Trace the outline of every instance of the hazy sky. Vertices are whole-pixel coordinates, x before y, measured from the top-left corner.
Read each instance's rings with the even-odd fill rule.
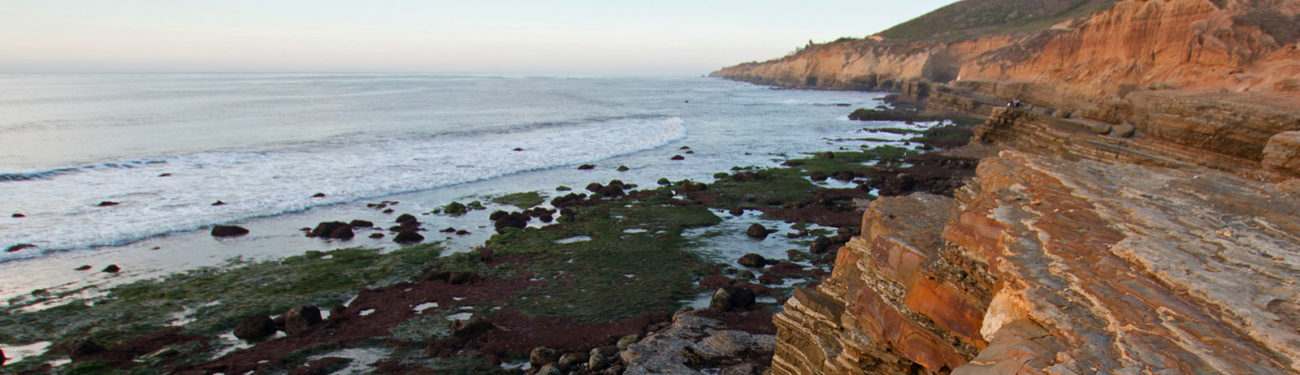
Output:
[[[800,1],[734,0],[673,0],[639,1],[556,0],[528,1],[488,0],[434,1],[394,0],[5,0],[0,3],[0,72],[411,72],[612,75],[697,75],[740,62],[779,57],[810,41],[825,42],[845,36],[863,37],[947,4],[955,0],[804,0]]]

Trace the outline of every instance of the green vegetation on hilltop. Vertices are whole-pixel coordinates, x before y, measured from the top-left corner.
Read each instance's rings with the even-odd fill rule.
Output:
[[[935,41],[946,42],[1021,31],[1044,29],[1060,22],[1076,17],[1092,14],[1110,7],[1118,0],[962,0],[890,28],[879,33],[884,37],[897,40]]]

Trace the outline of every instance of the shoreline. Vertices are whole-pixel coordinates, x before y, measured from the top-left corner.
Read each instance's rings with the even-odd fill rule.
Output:
[[[685,192],[688,195],[670,196],[666,196],[666,203],[679,202],[674,204],[685,204],[680,200],[693,195],[697,196],[691,200],[700,201],[694,204],[702,204],[706,206],[722,206],[713,208],[714,211],[704,211],[710,216],[722,218],[729,216],[724,211],[735,209],[748,205],[750,209],[758,208],[756,205],[775,203],[782,207],[770,207],[769,210],[776,209],[768,214],[776,212],[778,217],[784,217],[788,219],[799,216],[797,213],[802,209],[811,209],[815,212],[822,212],[822,214],[809,215],[818,218],[813,220],[825,220],[825,209],[814,208],[808,208],[808,206],[816,206],[819,199],[824,203],[839,200],[840,203],[831,204],[846,205],[850,206],[853,204],[852,199],[844,199],[845,197],[841,195],[832,194],[828,196],[823,194],[821,198],[808,199],[801,193],[792,193],[795,195],[788,195],[781,199],[772,198],[760,199],[734,197],[729,198],[721,192],[727,190],[726,185],[729,184],[726,173],[716,173],[715,177],[722,179],[712,183],[703,185],[679,181],[669,188],[675,190],[667,190],[670,192],[684,188],[688,190],[695,189],[691,186],[702,186],[713,187],[712,192],[706,191]],[[819,156],[814,156],[811,158],[802,159],[802,163],[795,163],[797,165],[802,165],[795,167],[789,166],[768,168],[757,170],[760,173],[768,173],[766,171],[776,171],[780,170],[791,171],[800,171],[782,178],[788,179],[797,176],[797,180],[807,184],[803,189],[815,189],[812,191],[835,191],[833,190],[821,189],[810,183],[802,174],[806,170],[822,168],[828,166],[822,164],[832,161],[824,159],[819,160]],[[724,281],[731,280],[735,273],[741,272],[744,267],[740,267],[742,270],[727,271],[714,264],[713,270],[708,272],[711,276],[700,279],[700,284],[694,288],[703,288],[701,291],[716,287],[720,287],[735,283],[735,281]],[[785,298],[789,297],[789,293],[795,287],[807,286],[807,282],[799,283],[780,283],[779,288],[785,292],[775,292],[758,282],[753,283],[747,282],[738,285],[745,285],[761,291],[760,296],[765,295],[771,297],[778,297],[774,300],[768,300],[773,309],[780,304]],[[772,278],[781,279],[788,276],[805,275],[795,277],[798,278],[802,277],[807,280],[814,280],[819,275],[824,275],[828,270],[823,268],[816,272],[810,273],[806,270],[798,271],[805,268],[795,263],[782,263],[777,261],[778,265],[785,264],[784,269],[795,273],[787,275],[777,276],[781,272],[776,272]],[[742,185],[755,182],[752,178],[757,175],[753,172],[739,171],[732,171],[730,183]],[[831,235],[825,230],[817,230],[811,231],[789,229],[776,235],[784,235],[795,236],[804,235],[802,241],[815,242],[810,240],[816,239],[816,235],[811,239],[806,236],[812,234]],[[445,262],[449,259],[459,259],[470,258],[476,256],[483,258],[482,250],[458,253],[448,256],[431,259],[435,262]],[[653,190],[657,185],[653,184],[648,184],[651,186],[641,185],[638,188],[643,190],[629,190],[628,195],[634,195],[639,191],[644,192],[642,194],[650,194],[645,192],[663,191],[664,187]],[[892,151],[891,155],[877,155],[872,157],[880,157],[896,161],[888,164],[897,164],[905,154],[898,154]],[[691,297],[695,293],[689,293],[677,296],[675,303],[685,303],[692,298],[699,299],[699,297]],[[846,156],[854,154],[850,152],[841,157],[840,163],[856,163],[851,159],[846,159]],[[785,207],[782,205],[789,205],[790,201],[795,201],[794,206],[799,206],[799,201],[803,201],[804,207],[800,208],[790,207]],[[757,318],[753,318],[758,320],[766,322],[758,325],[770,327],[770,314],[767,319]],[[530,229],[521,233],[544,233],[548,231],[546,228],[539,231],[536,229]],[[817,262],[816,257],[800,256],[807,262]],[[840,243],[847,241],[847,237],[842,234],[836,236]],[[481,221],[487,217],[468,216],[466,219],[472,220],[476,219]],[[821,257],[820,262],[824,264],[834,259],[832,258]],[[472,211],[471,215],[477,214],[481,216],[486,214],[486,211]],[[773,222],[767,221],[764,225],[776,227],[778,222]],[[419,220],[426,220],[426,218],[437,217],[435,214],[428,216],[421,216]],[[484,231],[481,225],[476,228],[470,228],[486,232],[491,232],[490,228]],[[441,282],[450,285],[449,280],[440,281],[436,279],[430,282]],[[435,246],[433,245],[421,245],[413,248],[421,248]],[[566,220],[564,215],[560,215],[560,222]],[[492,239],[485,244],[492,247]],[[698,207],[693,204],[681,207]],[[551,194],[552,198],[559,196],[561,194]],[[657,319],[662,323],[665,317],[661,317]],[[856,223],[857,218],[854,218],[849,222]],[[829,245],[821,244],[824,250]],[[756,323],[744,323],[743,325],[752,325]],[[643,325],[639,330],[649,328]],[[578,241],[578,243],[587,242],[592,240]],[[624,228],[630,230],[640,229],[638,228]],[[696,254],[691,257],[698,257],[703,255]],[[721,234],[706,234],[707,235],[717,236]],[[752,311],[765,310],[769,310],[760,308]],[[518,349],[514,349],[514,353],[518,354]],[[811,165],[804,165],[803,163],[811,163]],[[429,229],[435,230],[439,228],[425,228]],[[804,197],[800,199],[793,199],[797,197]],[[319,253],[328,255],[333,253]],[[757,186],[752,186],[748,189],[752,189]],[[360,234],[365,234],[365,232],[357,232]],[[725,276],[730,273],[733,276]],[[811,265],[814,263],[806,263],[805,264]],[[581,190],[581,188],[577,188],[574,190]],[[765,186],[766,189],[772,186]],[[345,250],[334,250],[337,251],[347,251]],[[728,206],[733,207],[728,210]],[[629,232],[630,234],[639,232]],[[743,278],[744,273],[740,273]],[[65,342],[63,345],[70,344]],[[625,197],[619,199],[628,199]],[[850,214],[849,216],[858,216]],[[734,264],[730,267],[736,267]],[[774,295],[770,293],[779,293]],[[597,207],[601,204],[597,203]],[[402,207],[405,209],[410,207]],[[491,258],[491,254],[487,257]],[[322,310],[326,307],[322,306]]]

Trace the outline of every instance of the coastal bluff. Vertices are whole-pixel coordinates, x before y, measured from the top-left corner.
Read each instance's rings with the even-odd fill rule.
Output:
[[[956,113],[984,117],[971,142],[985,150],[974,177],[950,197],[923,193],[877,198],[864,212],[860,233],[839,250],[833,273],[817,286],[798,290],[774,319],[778,329],[771,374],[1218,374],[1300,374],[1300,156],[1300,47],[1294,27],[1300,7],[1295,3],[1227,0],[1123,0],[1035,28],[961,38],[900,40],[879,36],[812,45],[784,58],[723,68],[714,77],[797,88],[896,91],[896,102],[920,107],[930,114]]]
[[[865,211],[859,235],[840,248],[832,275],[817,287],[797,291],[774,320],[778,328],[772,374],[929,373],[977,374],[1194,373],[1240,373],[1285,374],[1300,372],[1300,265],[1300,176],[1277,161],[1293,161],[1294,122],[1272,123],[1273,136],[1252,137],[1227,132],[1217,136],[1239,138],[1237,146],[1196,148],[1202,137],[1162,129],[1159,122],[1141,124],[1133,133],[1118,131],[1124,124],[1049,116],[1050,109],[995,107],[979,103],[979,96],[944,87],[949,102],[990,111],[987,121],[975,130],[974,142],[1000,150],[980,162],[974,177],[951,197],[920,193],[876,199]]]

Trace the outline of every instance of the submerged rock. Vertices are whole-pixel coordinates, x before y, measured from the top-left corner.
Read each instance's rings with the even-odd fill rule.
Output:
[[[399,232],[394,236],[394,242],[404,244],[408,244],[422,242],[425,238],[414,230],[408,230]]]
[[[233,237],[246,235],[250,232],[248,229],[238,226],[217,225],[212,228],[210,235],[214,237]]]
[[[121,268],[115,264],[111,264],[102,269],[102,272],[109,273],[115,273],[120,272]]]
[[[770,232],[767,228],[760,224],[754,223],[746,230],[746,235],[752,238],[759,239],[765,239]]]
[[[353,238],[354,234],[350,225],[349,224],[337,221],[331,222],[321,222],[307,235],[310,237],[316,237],[328,239],[344,239],[344,240]]]
[[[766,258],[758,254],[754,253],[748,253],[739,258],[737,262],[742,265],[747,267],[756,268],[760,268],[765,266],[768,262]]]

